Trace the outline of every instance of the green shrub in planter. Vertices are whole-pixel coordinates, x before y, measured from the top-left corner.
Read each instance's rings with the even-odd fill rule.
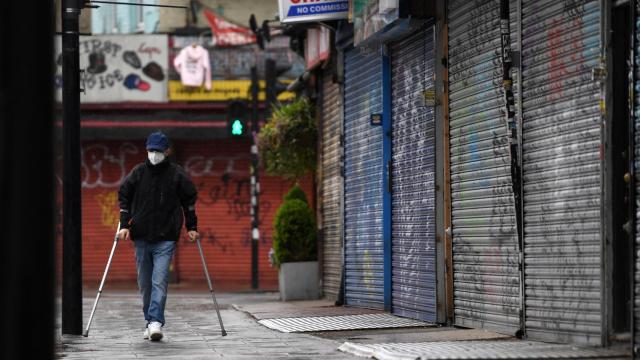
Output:
[[[297,199],[302,201],[306,204],[308,204],[307,198],[305,193],[302,189],[297,183],[285,196],[284,199],[285,202],[290,200]]]
[[[317,257],[316,232],[314,214],[305,201],[295,198],[286,201],[279,207],[274,220],[274,230],[273,234],[275,263],[278,267],[283,263],[288,262],[315,261]]]

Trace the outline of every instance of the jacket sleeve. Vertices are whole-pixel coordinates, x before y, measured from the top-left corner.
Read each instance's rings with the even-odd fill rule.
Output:
[[[185,226],[188,231],[197,231],[197,217],[195,209],[195,205],[197,200],[197,189],[188,175],[181,167],[178,167],[177,173],[178,177],[178,190],[177,192],[184,215],[185,219]]]
[[[140,179],[140,166],[136,166],[125,178],[119,188],[118,197],[120,208],[120,227],[128,229],[131,227],[132,223],[131,207],[138,183]]]

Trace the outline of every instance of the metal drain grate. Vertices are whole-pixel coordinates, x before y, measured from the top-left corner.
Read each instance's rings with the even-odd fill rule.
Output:
[[[569,345],[544,343],[540,342],[524,341],[449,341],[447,342],[401,343],[377,344],[359,344],[347,342],[340,346],[339,350],[359,356],[381,360],[409,360],[450,359],[595,359],[618,358],[629,356],[621,349],[611,349],[581,348]]]
[[[284,333],[301,332],[336,331],[341,330],[374,329],[381,328],[425,327],[434,325],[420,321],[398,317],[390,314],[366,314],[362,315],[329,316],[319,317],[281,318],[260,320],[259,323],[271,329],[277,330]]]

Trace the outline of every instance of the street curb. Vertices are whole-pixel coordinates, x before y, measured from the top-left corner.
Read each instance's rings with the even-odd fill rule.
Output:
[[[248,315],[254,320],[258,323],[259,323],[258,319],[250,312],[241,308],[240,305],[234,304],[230,304],[229,307],[237,311],[244,313]]]

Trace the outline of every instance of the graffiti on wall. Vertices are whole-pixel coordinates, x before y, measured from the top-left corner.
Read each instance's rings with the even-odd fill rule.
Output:
[[[198,212],[209,212],[216,209],[228,219],[241,222],[250,217],[251,207],[249,167],[250,155],[218,155],[210,156],[199,154],[191,154],[179,162],[193,181],[198,191]],[[98,213],[95,217],[103,227],[112,229],[117,226],[119,219],[118,188],[132,168],[140,162],[145,150],[130,142],[123,142],[116,145],[105,143],[92,143],[82,147],[81,162],[81,182],[84,196],[89,196],[90,201],[95,202]],[[224,253],[233,253],[233,240],[224,232],[219,232],[205,221],[201,221],[200,231],[203,242],[210,244]],[[246,229],[241,230],[241,243],[244,248],[250,246],[251,236],[249,221],[246,221]],[[260,199],[260,214],[270,213],[273,209],[272,203],[267,199]],[[62,200],[59,196],[57,207],[59,211],[58,222],[58,235],[62,234]],[[62,187],[62,159],[58,158],[57,181],[60,191]],[[266,235],[261,237],[262,243],[270,243],[271,238]],[[264,217],[259,223],[264,225]]]
[[[118,195],[117,191],[109,191],[95,195],[95,199],[99,206],[100,210],[100,217],[102,225],[108,228],[116,228],[119,222],[118,209]]]

